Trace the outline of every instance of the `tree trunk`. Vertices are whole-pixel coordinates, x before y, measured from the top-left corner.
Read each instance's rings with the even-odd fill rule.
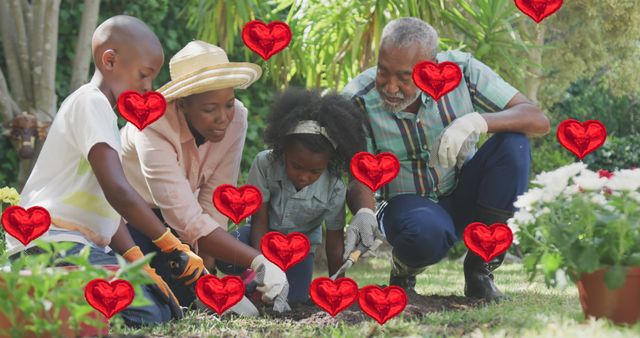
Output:
[[[14,115],[19,113],[20,111],[18,106],[11,96],[7,85],[5,77],[1,69],[0,70],[0,116],[2,116],[2,121],[8,121],[13,118]]]
[[[33,79],[35,91],[34,96],[36,109],[42,109],[44,101],[46,102],[46,96],[39,88],[43,88],[44,76],[43,54],[44,52],[45,25],[46,18],[47,20],[46,11],[47,7],[46,0],[36,0],[34,3],[34,26],[31,30],[30,41],[31,49],[30,47],[32,65]]]
[[[15,44],[15,25],[10,10],[8,2],[4,1],[0,1],[0,31],[9,82],[9,86],[12,96],[19,106],[23,107],[26,102],[22,77],[20,73],[20,68],[18,64],[18,57],[17,48]]]
[[[540,86],[542,83],[543,71],[542,62],[544,39],[546,27],[543,23],[536,25],[536,30],[535,47],[530,50],[529,55],[530,60],[534,65],[531,70],[532,75],[529,80],[526,81],[526,96],[535,103],[538,103],[538,93]]]
[[[55,91],[55,81],[58,35],[59,12],[60,0],[51,0],[47,2],[44,37],[44,50],[42,63],[44,70],[44,80],[41,87],[37,89],[42,91],[45,99],[42,104],[39,110],[46,113],[47,116],[38,116],[39,120],[48,119],[55,115],[57,108],[57,97]]]
[[[99,14],[100,0],[85,0],[80,29],[76,45],[71,78],[70,92],[74,91],[86,82],[89,74],[89,69],[91,58],[91,39],[96,26]]]
[[[25,94],[25,102],[21,104],[23,109],[30,112],[34,102],[32,77],[29,52],[27,45],[27,41],[28,41],[25,24],[25,20],[20,0],[12,0],[10,3],[11,14],[14,21],[15,37],[16,35],[15,43],[18,59],[19,70],[23,81],[23,86]]]

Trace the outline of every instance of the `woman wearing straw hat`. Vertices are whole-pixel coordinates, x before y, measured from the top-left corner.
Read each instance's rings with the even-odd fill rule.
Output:
[[[263,295],[263,301],[273,302],[277,295],[279,300],[286,299],[288,285],[285,273],[253,248],[240,242],[226,231],[227,218],[219,213],[212,204],[213,191],[221,184],[236,185],[247,128],[247,110],[234,95],[235,89],[244,89],[260,78],[263,70],[256,64],[229,62],[226,53],[219,47],[200,41],[191,41],[169,61],[171,81],[158,90],[167,99],[167,109],[164,116],[141,131],[129,123],[121,131],[123,153],[122,160],[125,173],[131,184],[182,241],[190,245],[202,256],[208,256],[258,271],[258,289]],[[145,254],[158,249],[150,240],[129,226],[133,238]],[[193,288],[180,290],[180,283],[170,284],[183,307],[194,301]],[[178,262],[169,268],[158,266],[157,271],[166,270],[164,274],[175,274],[180,267]],[[171,258],[159,252],[151,265],[165,263]]]

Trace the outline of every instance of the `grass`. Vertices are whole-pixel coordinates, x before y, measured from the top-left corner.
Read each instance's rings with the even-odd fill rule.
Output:
[[[152,337],[319,337],[407,337],[545,337],[640,337],[640,323],[633,328],[616,326],[605,320],[584,320],[575,285],[562,290],[547,288],[540,278],[532,283],[528,282],[520,264],[504,264],[496,273],[497,284],[512,298],[504,303],[487,305],[471,310],[449,311],[428,314],[420,319],[407,320],[401,315],[380,326],[374,320],[348,325],[343,323],[332,326],[313,325],[267,318],[233,318],[220,320],[214,317],[206,317],[202,314],[190,313],[180,322],[142,329],[128,329],[117,323],[111,330],[112,335],[142,335]],[[449,259],[430,268],[418,277],[417,290],[420,294],[462,295],[464,281],[461,263]],[[362,286],[369,284],[386,284],[388,280],[388,259],[380,257],[356,264],[347,274]]]

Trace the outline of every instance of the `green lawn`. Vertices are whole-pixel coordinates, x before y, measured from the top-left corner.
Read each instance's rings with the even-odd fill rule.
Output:
[[[201,313],[190,313],[181,322],[152,328],[134,330],[123,328],[121,324],[116,324],[110,332],[114,335],[142,335],[152,337],[281,337],[371,337],[375,336],[452,337],[466,336],[473,337],[640,337],[640,323],[633,328],[621,328],[602,320],[594,321],[584,321],[575,286],[562,290],[546,288],[541,279],[531,284],[527,282],[520,264],[504,264],[496,273],[497,284],[512,298],[504,303],[485,305],[472,309],[429,313],[420,318],[407,319],[400,315],[381,326],[371,319],[355,324],[336,320],[325,326],[308,321],[298,322],[268,318],[251,319],[237,318],[220,319]],[[418,278],[418,291],[422,294],[454,295],[461,296],[464,282],[461,263],[448,260],[430,268]],[[349,271],[348,276],[355,279],[360,286],[371,284],[386,284],[388,279],[388,259],[381,257],[357,264]]]

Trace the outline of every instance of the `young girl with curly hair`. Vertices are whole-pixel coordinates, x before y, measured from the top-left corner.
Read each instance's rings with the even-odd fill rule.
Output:
[[[319,91],[290,88],[277,98],[268,117],[264,138],[266,144],[270,149],[260,152],[253,161],[247,183],[259,187],[263,196],[263,204],[260,210],[251,217],[251,225],[238,229],[237,238],[259,250],[262,237],[269,231],[277,231],[282,233],[301,232],[307,236],[311,245],[310,253],[303,261],[290,268],[287,273],[290,288],[288,299],[291,304],[307,300],[312,276],[315,250],[322,242],[322,222],[326,229],[326,247],[329,275],[335,274],[343,262],[346,187],[341,176],[349,166],[352,156],[365,148],[362,116],[349,100],[335,93],[321,95]]]

